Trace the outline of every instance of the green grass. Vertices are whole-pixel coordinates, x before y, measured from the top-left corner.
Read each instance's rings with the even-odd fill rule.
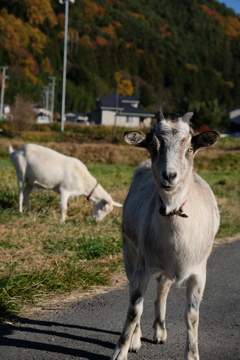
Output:
[[[82,236],[77,238],[73,237],[74,238],[63,239],[50,236],[43,240],[43,250],[47,253],[53,254],[65,252],[68,252],[68,257],[74,260],[90,260],[104,256],[112,255],[121,251],[122,245],[120,239],[115,237],[101,236],[102,235],[96,236],[94,235],[90,237],[83,233]]]
[[[109,191],[110,190],[114,191],[116,189],[126,189],[129,185],[133,176],[133,175],[135,168],[128,166],[117,165],[113,166],[105,165],[90,165],[92,166],[88,166],[89,171],[91,172],[104,187],[107,186]]]
[[[228,171],[238,173],[236,172],[240,173],[240,159],[239,155],[234,154],[230,153],[227,152],[219,155],[211,161],[210,162],[208,158],[203,160],[200,156],[200,158],[196,157],[195,163],[195,167],[197,168],[199,172],[204,171],[204,172],[209,171],[216,172],[216,171],[220,172],[224,172]]]
[[[117,208],[100,223],[95,223],[92,218],[92,205],[82,197],[77,198],[69,201],[67,221],[63,224],[59,222],[59,195],[51,191],[32,191],[31,198],[32,212],[20,214],[18,210],[18,194],[15,170],[9,160],[4,156],[0,161],[0,309],[2,313],[21,311],[27,307],[37,304],[43,300],[72,291],[83,291],[91,286],[107,284],[112,273],[123,271],[121,229],[122,209]],[[217,198],[221,212],[221,223],[217,238],[235,235],[240,232],[240,171],[238,142],[226,141],[220,144],[220,150],[201,155],[200,151],[196,158],[195,165],[198,172],[211,186]],[[99,183],[111,194],[115,201],[124,202],[133,174],[135,167],[122,165],[95,164],[88,166],[89,171],[96,177]]]
[[[84,263],[82,265],[71,259],[70,258],[67,264],[62,264],[56,263],[49,269],[27,271],[16,271],[16,268],[9,268],[8,273],[1,277],[0,282],[1,291],[0,296],[0,312],[3,313],[11,312],[13,313],[19,311],[26,303],[37,304],[40,299],[48,294],[48,296],[60,294],[78,289],[84,290],[93,285],[106,285],[108,277],[104,264],[91,264],[87,269]]]
[[[203,173],[202,176],[209,184],[214,192],[214,193],[217,198],[221,215],[221,220],[220,227],[218,232],[217,237],[221,238],[222,237],[233,236],[240,233],[240,173],[231,171],[215,171],[211,172]]]
[[[0,290],[0,311],[5,312],[17,312],[30,304],[35,305],[40,299],[75,290],[83,291],[91,286],[107,284],[110,274],[123,267],[121,257],[122,242],[121,237],[121,217],[122,209],[117,208],[102,222],[97,224],[92,218],[92,205],[82,197],[69,201],[68,218],[65,224],[59,223],[59,195],[52,191],[33,191],[30,198],[33,211],[29,213],[18,213],[18,205],[17,184],[15,171],[9,160],[0,160]],[[125,194],[130,183],[134,168],[121,166],[97,165],[88,167],[91,172],[116,201],[123,202]]]

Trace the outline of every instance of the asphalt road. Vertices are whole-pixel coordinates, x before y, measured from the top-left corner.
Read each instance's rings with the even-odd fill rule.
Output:
[[[114,348],[123,325],[125,319],[128,303],[128,287],[121,289],[116,290],[71,304],[66,308],[34,319],[20,318],[19,326],[2,326],[0,341],[0,359],[9,360],[62,360],[77,359],[104,360],[108,359]],[[214,248],[208,263],[207,283],[202,304],[200,310],[199,346],[201,360],[240,360],[240,240]],[[142,318],[142,328],[143,332],[142,347],[138,354],[130,353],[128,357],[129,360],[143,359],[148,360],[160,359],[164,360],[183,359],[186,332],[183,318],[185,302],[185,289],[172,288],[167,302],[167,318],[168,340],[165,345],[157,345],[152,342],[153,332],[152,325],[154,317],[153,303],[155,299],[156,280],[152,280],[149,285],[145,300],[144,310]]]

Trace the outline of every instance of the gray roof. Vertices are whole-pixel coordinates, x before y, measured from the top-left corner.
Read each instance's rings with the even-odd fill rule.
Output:
[[[117,94],[116,93],[112,93],[112,94],[107,95],[99,99],[99,105],[100,107],[104,107],[115,108],[116,106],[116,98]],[[139,104],[139,100],[137,97],[133,96],[124,96],[120,94],[118,94],[118,107],[123,107],[123,102],[134,103],[138,102]]]
[[[86,117],[87,115],[86,114],[75,111],[68,111],[70,112],[66,112],[65,115],[66,116],[75,116],[75,117],[79,116]]]
[[[124,104],[124,108],[121,112],[120,110],[120,114],[132,116],[136,115],[140,117],[154,117],[157,115],[149,113],[144,110],[140,108],[136,108],[128,104]]]

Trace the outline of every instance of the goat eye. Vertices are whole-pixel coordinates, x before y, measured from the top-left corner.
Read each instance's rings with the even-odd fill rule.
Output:
[[[193,148],[194,147],[190,146],[187,151],[189,152],[193,152]]]

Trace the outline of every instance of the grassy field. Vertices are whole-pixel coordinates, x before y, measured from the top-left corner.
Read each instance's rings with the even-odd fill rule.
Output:
[[[2,139],[0,145],[0,290],[0,310],[2,314],[12,313],[22,311],[28,307],[60,294],[65,294],[74,291],[84,291],[95,285],[107,285],[112,274],[122,272],[123,268],[121,252],[121,219],[122,209],[117,208],[100,223],[96,224],[91,218],[92,208],[91,204],[81,197],[69,201],[68,216],[65,224],[59,223],[59,196],[51,191],[34,191],[31,195],[32,212],[20,214],[17,210],[17,185],[15,171],[7,155],[8,139]],[[221,139],[218,145],[211,149],[200,151],[196,158],[195,165],[196,170],[209,182],[216,196],[221,212],[221,225],[217,237],[222,238],[240,233],[240,164],[239,160],[240,150],[240,139]],[[134,170],[139,163],[149,155],[144,150],[131,148],[123,145],[103,144],[53,143],[47,141],[44,145],[54,148],[60,152],[80,158],[88,167],[91,172],[116,201],[123,202],[127,193]],[[15,149],[22,145],[24,140],[10,140]]]

